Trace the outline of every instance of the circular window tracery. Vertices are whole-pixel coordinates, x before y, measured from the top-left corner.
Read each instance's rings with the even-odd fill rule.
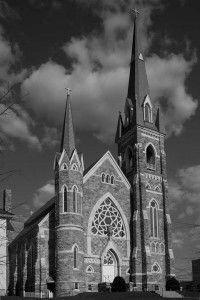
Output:
[[[106,198],[108,199],[104,200],[96,211],[93,219],[92,224],[91,230],[93,234],[104,236],[107,235],[113,235],[111,236],[116,237],[123,238],[125,235],[125,229],[123,221],[121,216],[118,210],[110,198]]]

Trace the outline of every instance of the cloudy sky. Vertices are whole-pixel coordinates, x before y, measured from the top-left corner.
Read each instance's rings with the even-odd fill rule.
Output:
[[[16,102],[0,118],[1,157],[0,161],[1,171],[1,190],[7,187],[12,189],[15,212],[27,216],[48,200],[54,192],[53,183],[53,163],[55,152],[59,150],[59,145],[66,93],[65,88],[69,86],[72,90],[71,97],[76,134],[77,150],[84,153],[85,165],[87,166],[109,149],[115,156],[116,148],[113,142],[116,127],[118,111],[123,109],[127,91],[133,24],[133,18],[129,10],[136,6],[140,11],[140,30],[141,42],[145,55],[152,100],[160,102],[163,110],[167,135],[166,145],[168,164],[168,175],[170,194],[170,206],[173,225],[174,250],[176,258],[177,275],[181,279],[188,279],[191,275],[191,259],[200,257],[200,140],[199,136],[200,122],[199,98],[200,92],[200,41],[199,37],[200,25],[199,14],[200,6],[199,1],[185,0],[143,0],[139,1],[105,0],[70,0],[66,1],[54,0],[0,0],[0,92],[4,93],[9,85],[14,87],[11,95],[0,103],[0,113],[4,111],[9,103]]]

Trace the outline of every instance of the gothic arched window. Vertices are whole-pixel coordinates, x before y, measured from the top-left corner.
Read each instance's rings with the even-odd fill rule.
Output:
[[[111,179],[111,184],[114,184],[114,176],[112,174]]]
[[[76,268],[77,268],[77,261],[78,247],[76,246],[74,247],[73,256],[73,267]]]
[[[102,236],[111,235],[114,237],[122,238],[125,237],[125,228],[123,220],[119,211],[110,198],[108,198],[102,202],[99,207],[96,211],[93,218],[92,224],[91,231],[93,234]]]
[[[76,185],[73,189],[73,212],[77,212],[77,188]]]
[[[63,163],[61,167],[61,170],[67,170],[67,164],[65,163]]]
[[[63,188],[63,212],[67,212],[67,188],[65,185]]]
[[[151,235],[152,237],[156,237],[157,239],[158,235],[158,208],[157,203],[153,200],[152,202],[151,200],[150,207],[150,221]]]
[[[106,183],[110,183],[110,176],[108,174],[106,177]]]
[[[151,169],[155,169],[155,153],[153,148],[152,145],[149,145],[146,150],[146,158],[147,168]]]
[[[104,182],[105,182],[105,174],[103,172],[101,176],[101,181]]]
[[[146,103],[144,107],[144,120],[148,122],[151,122],[151,108],[149,104],[150,103]]]

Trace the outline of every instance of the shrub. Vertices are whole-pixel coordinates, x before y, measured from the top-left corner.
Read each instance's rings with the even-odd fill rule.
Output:
[[[178,280],[174,277],[172,277],[168,279],[166,283],[166,290],[168,291],[172,290],[170,291],[180,291],[180,284]]]
[[[112,284],[111,285],[111,292],[126,292],[126,283],[123,277],[117,276],[114,279]]]

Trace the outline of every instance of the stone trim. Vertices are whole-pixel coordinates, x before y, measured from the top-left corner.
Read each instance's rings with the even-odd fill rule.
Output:
[[[141,133],[142,136],[150,138],[154,140],[159,141],[159,138],[156,137],[152,135],[144,134],[146,133]]]
[[[87,172],[83,178],[83,183],[85,183],[95,172],[107,158],[113,166],[117,172],[120,178],[121,178],[128,190],[132,187],[131,186],[128,180],[125,176],[114,158],[110,152],[111,151],[107,151],[97,163]]]

